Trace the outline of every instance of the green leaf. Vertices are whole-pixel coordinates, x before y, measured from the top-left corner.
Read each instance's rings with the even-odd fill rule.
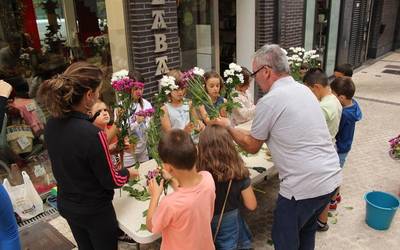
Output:
[[[333,217],[333,214],[330,212],[328,212],[328,217]]]
[[[148,212],[147,208],[144,212],[143,210],[143,214],[142,212],[143,217],[146,217]]]
[[[338,219],[335,217],[334,217],[331,222],[333,224],[337,224]]]
[[[353,207],[349,206],[347,207],[344,208],[346,209],[351,210],[355,209]]]
[[[139,230],[138,228],[137,232],[142,231],[148,230],[147,229],[147,228],[146,224],[141,224]]]

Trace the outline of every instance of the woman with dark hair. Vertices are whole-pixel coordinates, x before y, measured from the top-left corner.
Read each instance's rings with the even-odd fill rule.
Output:
[[[112,202],[115,188],[120,188],[128,181],[129,177],[135,177],[139,174],[135,169],[118,168],[112,164],[105,133],[91,123],[87,114],[98,98],[103,75],[100,69],[90,64],[83,62],[77,62],[68,67],[65,72],[50,80],[44,82],[40,87],[38,95],[42,102],[47,108],[52,116],[48,121],[45,130],[45,138],[54,174],[58,187],[58,208],[61,215],[67,220],[76,241],[79,249],[117,249],[118,224]]]

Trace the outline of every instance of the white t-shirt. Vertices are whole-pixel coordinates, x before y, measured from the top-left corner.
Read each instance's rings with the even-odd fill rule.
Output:
[[[142,158],[141,155],[144,154],[146,160],[147,154],[147,147],[146,134],[145,134],[149,124],[150,119],[148,116],[143,123],[137,123],[134,119],[134,114],[132,117],[131,126],[131,130],[135,132],[135,134],[139,139],[136,145],[135,152],[136,157]],[[134,156],[130,153],[125,151],[124,154],[124,167],[129,167],[133,166],[136,162],[136,160]],[[150,102],[143,98],[143,109],[138,103],[136,106],[135,113],[152,108],[152,106]],[[137,160],[141,161],[140,159]]]
[[[280,182],[280,194],[287,199],[294,198],[298,200],[313,198],[333,192],[341,184],[342,178],[338,156],[335,150],[324,118],[317,100],[309,88],[296,82],[289,76],[277,80],[266,95],[257,102],[256,109],[256,114],[252,125],[251,136],[259,140],[265,140],[271,152],[274,163],[279,173]]]

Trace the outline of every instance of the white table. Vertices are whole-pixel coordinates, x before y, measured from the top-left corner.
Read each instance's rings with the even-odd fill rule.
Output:
[[[141,244],[145,244],[150,243],[158,239],[160,235],[152,233],[146,230],[139,230],[141,225],[142,224],[146,224],[146,219],[143,215],[143,212],[148,209],[149,201],[139,201],[132,197],[129,197],[129,193],[125,191],[115,190],[115,194],[113,202],[120,229],[123,231],[137,242]],[[252,182],[254,184],[261,182],[265,177],[273,171],[273,164],[269,157],[266,154],[266,145],[255,155],[241,156],[249,169]],[[142,184],[145,184],[145,176],[149,171],[154,169],[158,166],[154,160],[150,160],[140,165],[139,172],[141,178]],[[267,168],[265,172],[259,173],[250,167],[261,167]],[[240,128],[249,130],[251,126],[251,122],[241,125]]]

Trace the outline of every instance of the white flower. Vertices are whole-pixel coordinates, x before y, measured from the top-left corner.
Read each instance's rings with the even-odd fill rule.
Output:
[[[226,81],[227,84],[229,84],[233,83],[233,79],[229,77]]]
[[[235,72],[240,72],[242,71],[242,67],[239,65],[234,63],[230,63],[229,66],[229,68],[232,72],[237,71]]]
[[[228,69],[230,70],[225,70],[224,72],[224,76],[225,78],[231,76],[235,75],[234,74],[234,70],[232,69]]]
[[[195,75],[203,76],[205,72],[204,70],[198,67],[194,67],[193,72]]]
[[[313,55],[312,54],[311,59],[315,59],[319,57],[319,55]]]
[[[299,67],[301,66],[301,63],[296,63],[295,65]]]
[[[243,74],[239,74],[237,75],[240,82],[240,83],[244,83],[244,79]]]
[[[113,73],[111,81],[113,82],[114,81],[119,80],[125,77],[128,77],[128,72],[129,74],[128,70],[122,69],[124,70],[121,70],[117,72]]]
[[[282,51],[286,56],[288,53],[285,49],[281,48]]]
[[[165,93],[168,94],[173,90],[175,90],[179,88],[179,86],[177,86],[175,82],[175,78],[171,76],[164,75],[160,80],[159,82],[161,87],[165,89]]]
[[[290,47],[289,50],[294,51],[294,47]]]

